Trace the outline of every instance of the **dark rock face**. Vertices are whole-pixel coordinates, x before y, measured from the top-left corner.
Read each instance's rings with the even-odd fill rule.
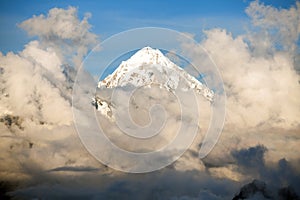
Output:
[[[265,199],[269,199],[288,200],[299,200],[299,198],[295,191],[290,187],[285,187],[280,189],[276,192],[277,191],[270,191],[267,186],[263,181],[258,180],[254,180],[254,181],[248,184],[247,184],[241,188],[239,193],[234,196],[233,200],[249,199],[255,195],[259,195]]]
[[[0,199],[3,200],[8,200],[12,199],[7,193],[13,190],[13,188],[12,184],[9,183],[5,181],[1,181],[0,179]]]
[[[298,200],[300,199],[298,195],[296,193],[293,188],[289,187],[283,187],[285,188],[281,188],[278,192],[279,200]]]
[[[268,199],[271,198],[267,191],[267,188],[265,183],[261,181],[257,180],[254,180],[254,181],[242,187],[240,191],[233,199],[233,200],[246,199],[252,197],[254,194],[259,193],[264,197]]]
[[[5,115],[0,118],[0,122],[4,123],[4,125],[8,128],[10,128],[15,125],[17,127],[22,130],[24,129],[21,124],[22,124],[22,119],[18,116],[16,116],[8,114],[6,115]]]

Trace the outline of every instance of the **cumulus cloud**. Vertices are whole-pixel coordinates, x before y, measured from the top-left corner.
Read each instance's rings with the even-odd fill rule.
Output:
[[[76,69],[70,65],[78,65],[78,63],[87,52],[97,41],[97,36],[89,31],[90,27],[87,21],[87,15],[81,22],[77,17],[77,10],[71,7],[67,10],[55,8],[49,11],[48,18],[41,15],[27,20],[19,25],[26,30],[32,35],[38,36],[40,40],[34,40],[25,45],[24,50],[18,53],[9,52],[5,56],[0,52],[0,124],[1,140],[0,145],[2,150],[0,154],[1,163],[0,166],[0,174],[1,180],[17,181],[18,180],[28,180],[28,177],[38,174],[42,179],[46,177],[40,173],[40,168],[49,169],[77,163],[80,155],[89,159],[81,159],[81,165],[96,162],[89,158],[87,152],[81,147],[74,128],[71,109],[72,89],[73,82],[76,74]],[[76,62],[69,62],[67,54],[77,59]],[[75,152],[73,156],[67,152]],[[79,146],[82,148],[75,148]],[[36,165],[40,167],[33,167]]]
[[[97,36],[89,31],[90,27],[88,21],[89,13],[80,21],[77,16],[77,9],[70,6],[67,10],[55,8],[51,9],[46,17],[43,15],[35,16],[21,23],[20,26],[27,31],[30,35],[39,37],[39,41],[33,41],[27,44],[22,52],[18,54],[10,53],[0,56],[2,73],[1,78],[3,82],[2,87],[3,94],[7,97],[2,99],[5,103],[1,107],[2,112],[34,118],[43,123],[54,124],[70,124],[72,120],[70,108],[71,93],[70,88],[72,79],[74,75],[73,70],[68,65],[68,55],[73,55],[75,65],[79,66],[82,58],[92,46],[96,44],[97,40]]]
[[[65,78],[61,67],[62,63],[55,53],[51,49],[45,50],[39,48],[39,43],[35,41],[28,44],[23,51],[19,54],[8,53],[6,56],[1,56],[0,60],[3,71],[1,78],[4,83],[2,86],[6,96],[2,100],[7,102],[1,105],[1,110],[4,112],[31,118],[30,117],[49,123],[62,124],[71,124],[70,102],[61,95],[63,93],[69,93],[55,86],[60,84],[65,85]]]
[[[300,107],[300,93],[299,74],[296,69],[295,57],[298,55],[295,49],[299,35],[299,28],[294,28],[292,24],[299,26],[299,5],[286,9],[277,9],[267,6],[255,1],[248,6],[247,12],[252,19],[253,25],[245,35],[233,36],[228,30],[220,29],[204,30],[205,38],[198,43],[182,43],[183,49],[188,52],[191,59],[207,75],[205,78],[212,79],[210,69],[205,67],[205,62],[202,47],[206,50],[218,67],[223,79],[227,96],[226,103],[226,120],[223,132],[217,145],[204,161],[205,166],[214,166],[209,171],[216,176],[222,176],[242,180],[240,170],[237,174],[236,168],[231,165],[232,155],[227,154],[232,150],[263,144],[268,150],[265,155],[265,159],[268,164],[275,163],[282,158],[293,160],[299,159],[294,150],[299,143],[299,124],[300,110],[296,108]],[[288,33],[284,30],[288,28]]]
[[[299,131],[299,122],[300,112],[298,108],[300,104],[300,92],[299,75],[296,62],[299,34],[299,3],[288,9],[277,9],[270,6],[266,6],[255,0],[249,6],[246,11],[252,21],[252,25],[244,35],[233,36],[228,30],[218,29],[204,30],[205,38],[198,43],[182,43],[183,49],[188,52],[191,60],[199,66],[206,76],[205,78],[213,80],[210,69],[205,67],[205,62],[202,47],[206,50],[218,67],[223,79],[227,96],[226,103],[226,120],[223,132],[218,143],[210,154],[203,161],[209,172],[215,177],[225,177],[236,180],[243,181],[259,176],[263,179],[270,180],[270,178],[262,175],[271,170],[270,166],[276,166],[281,159],[285,160],[296,169],[299,156],[296,155],[296,146],[300,144]],[[250,148],[235,154],[227,153],[240,148]],[[293,182],[294,178],[290,176],[285,178],[286,182]],[[249,165],[243,170],[239,170],[238,166]],[[295,178],[299,171],[293,171]],[[279,176],[274,171],[274,176]],[[252,147],[258,145],[263,146]]]
[[[80,66],[82,59],[89,49],[94,47],[97,42],[97,35],[96,35],[90,31],[91,26],[88,22],[88,18],[92,17],[90,13],[86,13],[82,20],[79,19],[77,15],[77,9],[74,7],[69,7],[68,9],[54,8],[50,10],[47,16],[43,15],[35,16],[19,24],[19,26],[28,32],[32,36],[38,36],[43,46],[48,47],[53,47],[59,54],[60,58],[63,58],[72,56],[73,61],[76,67]]]
[[[291,8],[287,9],[278,9],[271,6],[267,6],[263,4],[256,0],[250,3],[249,7],[246,9],[246,13],[252,18],[252,22],[254,26],[259,28],[263,34],[265,41],[261,40],[255,41],[259,37],[250,37],[251,41],[255,43],[254,48],[258,49],[260,47],[265,46],[265,48],[276,50],[277,48],[281,48],[292,53],[298,48],[296,43],[299,39],[300,27],[300,9],[299,11],[300,3],[296,1],[296,6],[292,6]]]
[[[274,126],[288,127],[297,126],[300,115],[300,111],[293,109],[299,106],[300,89],[299,80],[299,76],[294,69],[293,61],[288,53],[283,51],[276,51],[272,57],[255,56],[246,41],[240,36],[235,38],[225,30],[219,29],[205,31],[207,37],[200,45],[194,44],[187,49],[199,64],[202,60],[198,60],[197,49],[203,46],[213,58],[220,70],[225,86],[227,97],[227,119],[229,123],[233,123],[238,126],[243,127],[253,127],[262,125],[268,123]]]

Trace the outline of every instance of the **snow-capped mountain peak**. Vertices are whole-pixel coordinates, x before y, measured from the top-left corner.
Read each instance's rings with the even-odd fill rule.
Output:
[[[118,86],[122,86],[126,85],[130,83],[134,85],[133,83],[136,78],[132,80],[126,80],[122,81],[125,75],[128,75],[128,73],[135,71],[139,68],[141,69],[144,66],[154,65],[162,71],[162,68],[174,68],[175,64],[171,62],[168,58],[163,55],[160,50],[156,49],[152,49],[151,47],[144,47],[133,55],[131,58],[126,61],[123,61],[120,65],[111,75],[107,76],[104,80],[99,82],[98,86],[99,88],[103,87],[112,88]],[[150,71],[148,70],[141,70],[137,73],[141,75],[145,73],[145,71]],[[142,82],[137,86],[141,86]]]
[[[144,63],[145,64],[157,64],[168,67],[169,66],[173,64],[169,59],[162,54],[160,50],[156,49],[152,49],[152,48],[148,46],[143,48],[134,54],[127,62],[128,65],[132,65]]]
[[[214,92],[205,85],[189,74],[184,70],[175,64],[171,61],[158,49],[153,49],[150,47],[145,47],[138,51],[126,61],[122,61],[118,68],[114,72],[98,83],[98,88],[108,88],[123,87],[129,85],[136,87],[150,87],[153,85],[159,85],[159,87],[164,88],[171,92],[179,89],[183,91],[193,90],[197,93],[204,96],[208,101],[213,102]],[[103,103],[100,99],[96,97],[94,103],[99,110],[103,110],[98,105],[106,105],[110,102]],[[107,107],[104,108],[107,110]]]

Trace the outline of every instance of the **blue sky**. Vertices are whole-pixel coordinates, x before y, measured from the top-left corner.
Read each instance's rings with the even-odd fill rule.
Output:
[[[92,31],[99,35],[101,40],[119,32],[133,28],[149,26],[154,26],[167,28],[171,28],[175,30],[197,34],[201,33],[201,30],[217,27],[225,28],[234,34],[238,34],[244,31],[244,27],[250,21],[244,11],[249,4],[250,0],[231,0],[227,1],[221,0],[213,0],[207,1],[203,0],[195,1],[178,1],[180,0],[168,1],[155,0],[147,1],[140,1],[136,0],[130,1],[85,1],[77,0],[65,1],[53,0],[55,1],[45,0],[41,1],[35,0],[27,0],[29,1],[17,0],[12,1],[6,0],[0,1],[0,50],[3,54],[9,51],[21,51],[23,47],[30,39],[24,31],[18,28],[17,24],[35,15],[47,14],[48,10],[54,7],[66,8],[69,6],[77,7],[79,16],[83,17],[84,13],[89,12],[93,15],[89,20],[93,27]],[[287,8],[294,4],[296,0],[261,0],[267,5],[272,5],[276,7]]]

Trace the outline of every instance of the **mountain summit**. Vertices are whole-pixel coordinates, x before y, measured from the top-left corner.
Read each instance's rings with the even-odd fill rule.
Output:
[[[195,78],[187,73],[187,72],[169,60],[160,50],[149,47],[144,47],[127,60],[122,62],[119,66],[113,73],[109,75],[103,80],[98,82],[98,88],[100,89],[122,87],[126,86],[141,87],[150,87],[155,84],[161,88],[164,88],[171,92],[179,89],[183,91],[193,90],[197,93],[204,96],[208,101],[212,102],[214,95],[213,91],[206,86]],[[109,107],[109,102],[105,102],[96,96],[93,103],[97,109],[104,113],[112,110]]]

